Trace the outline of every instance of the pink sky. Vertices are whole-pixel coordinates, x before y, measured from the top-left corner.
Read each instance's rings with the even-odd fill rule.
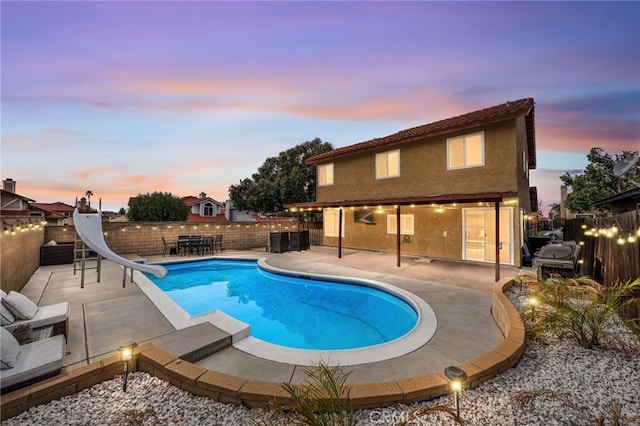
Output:
[[[223,202],[228,196],[228,187],[253,174],[266,158],[316,137],[340,147],[516,99],[532,96],[536,101],[538,169],[531,173],[531,184],[538,187],[543,209],[559,201],[560,174],[583,170],[590,147],[599,146],[612,155],[640,148],[640,3],[590,2],[473,2],[22,2],[4,1],[0,4],[2,45],[2,178],[16,179],[18,193],[41,202],[63,201],[70,204],[90,189],[108,211],[125,207],[130,196],[159,190],[182,196],[203,192]]]

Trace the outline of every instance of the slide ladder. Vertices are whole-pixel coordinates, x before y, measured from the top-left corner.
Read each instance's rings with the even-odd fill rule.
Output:
[[[144,272],[150,273],[159,278],[163,278],[167,273],[166,268],[160,265],[153,265],[135,262],[127,259],[113,252],[108,246],[105,241],[102,227],[102,215],[101,206],[98,210],[98,213],[80,213],[76,205],[73,214],[74,223],[77,234],[86,245],[100,256],[124,267]]]

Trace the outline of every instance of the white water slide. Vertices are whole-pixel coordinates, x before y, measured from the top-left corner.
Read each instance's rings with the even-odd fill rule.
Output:
[[[73,214],[75,229],[77,233],[85,244],[101,256],[124,267],[145,272],[151,273],[159,278],[163,278],[167,273],[166,268],[160,265],[152,265],[134,262],[124,258],[113,252],[105,242],[102,227],[102,213],[100,208],[97,214],[81,214],[76,207]]]

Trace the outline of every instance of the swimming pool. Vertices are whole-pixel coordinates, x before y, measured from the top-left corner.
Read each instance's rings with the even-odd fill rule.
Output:
[[[335,350],[359,348],[390,342],[406,334],[416,326],[418,319],[418,312],[406,301],[383,290],[355,282],[351,283],[323,281],[310,278],[303,279],[269,272],[257,267],[256,260],[235,260],[214,259],[165,265],[169,272],[165,278],[146,276],[190,315],[195,316],[218,310],[251,325],[251,336],[263,341],[292,348],[319,350]]]
[[[370,279],[350,277],[348,268],[335,269],[339,274],[329,275],[306,271],[296,264],[287,269],[271,265],[267,258],[256,256],[238,257],[224,256],[228,260],[255,260],[261,270],[272,272],[278,275],[343,283],[351,283],[378,289],[400,298],[410,305],[418,315],[417,323],[414,328],[402,336],[389,342],[352,349],[322,350],[292,348],[267,342],[251,335],[251,328],[248,324],[220,311],[209,312],[197,315],[190,315],[143,273],[135,270],[135,283],[177,331],[182,329],[206,322],[229,334],[234,348],[250,355],[272,361],[310,367],[322,361],[328,365],[345,366],[377,362],[405,355],[425,345],[436,333],[438,321],[433,310],[426,301],[410,292],[384,282]],[[159,262],[166,267],[185,261],[182,259],[178,260]]]

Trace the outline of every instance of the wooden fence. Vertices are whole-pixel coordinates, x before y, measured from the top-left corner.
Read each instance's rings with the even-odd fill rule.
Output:
[[[582,263],[580,271],[581,275],[591,277],[605,286],[609,286],[619,281],[625,282],[640,278],[640,210],[637,210],[605,218],[567,220],[564,226],[564,240],[573,240],[582,245],[580,259]],[[627,318],[634,318],[640,322],[640,291],[635,293],[636,303],[635,313],[632,309],[624,314]]]
[[[638,234],[640,226],[640,211],[637,210],[605,218],[598,218],[594,219],[586,218],[567,220],[564,226],[564,240],[573,240],[582,245],[581,256],[581,274],[595,279],[605,285],[610,285],[615,282],[633,280],[640,277],[640,235]]]

